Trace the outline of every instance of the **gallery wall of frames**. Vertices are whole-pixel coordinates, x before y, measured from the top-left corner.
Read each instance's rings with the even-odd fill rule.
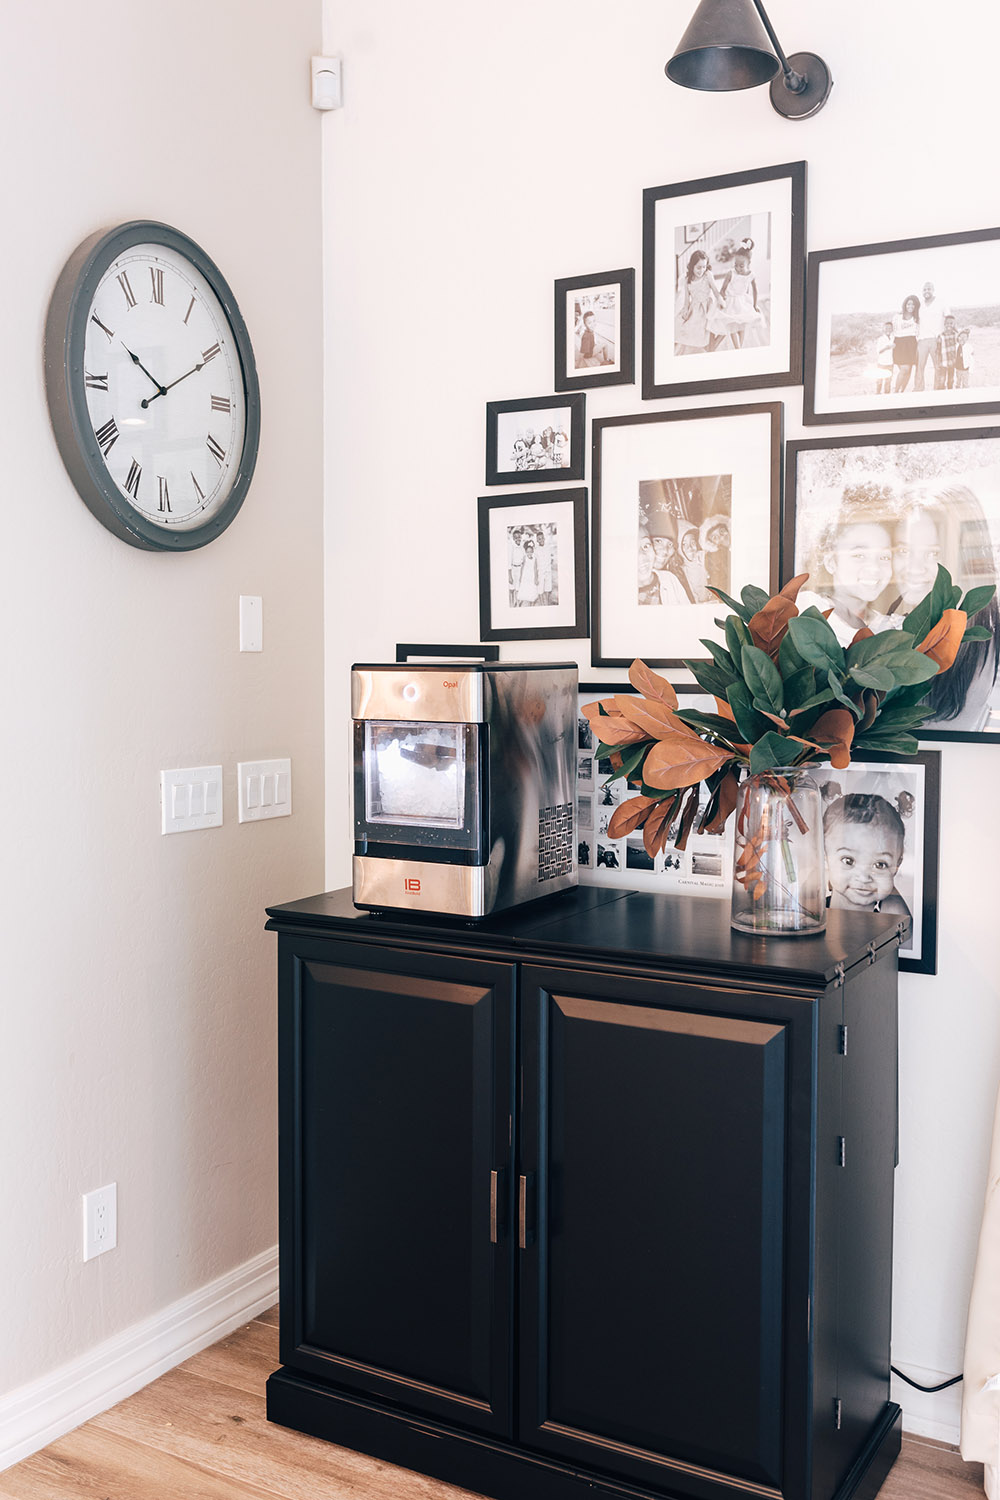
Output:
[[[630,689],[595,679],[640,657],[690,694],[684,663],[707,658],[706,640],[721,640],[714,587],[733,594],[749,583],[776,588],[798,573],[810,574],[799,603],[821,606],[845,645],[862,625],[877,630],[901,624],[944,564],[961,590],[997,580],[1000,545],[1000,427],[947,425],[952,419],[1000,412],[1000,228],[806,253],[807,170],[802,161],[644,190],[640,317],[635,316],[635,268],[562,276],[554,285],[554,391],[487,403],[485,494],[478,501],[482,641],[590,638],[595,681],[580,701]],[[914,759],[823,771],[829,798],[857,789],[884,798],[904,832],[901,871],[915,923],[902,967],[935,973],[939,753],[925,748]],[[581,714],[578,765],[581,879],[721,896],[728,892],[732,858],[728,835],[666,851],[653,863],[627,839],[606,839],[611,796]],[[1000,611],[995,600],[976,618],[992,639],[962,646],[957,664],[932,690],[934,716],[919,734],[922,741],[1000,741]],[[805,426],[859,424],[853,433],[783,442],[783,404],[745,393],[801,385]],[[633,414],[605,416],[598,410],[602,388],[635,383],[637,337],[641,394]],[[703,397],[703,407],[643,409],[643,401]],[[584,457],[589,415],[592,465],[589,541]]]

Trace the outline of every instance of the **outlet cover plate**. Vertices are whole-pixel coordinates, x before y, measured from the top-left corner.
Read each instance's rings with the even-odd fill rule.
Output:
[[[117,1247],[117,1216],[116,1183],[112,1183],[83,1195],[84,1247],[84,1261],[88,1260]]]

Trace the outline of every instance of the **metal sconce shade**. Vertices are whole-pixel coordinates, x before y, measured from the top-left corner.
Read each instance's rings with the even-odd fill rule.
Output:
[[[769,82],[780,69],[780,64],[752,0],[702,0],[664,71],[672,81],[683,86],[708,91],[724,91],[746,89]]]
[[[827,65],[815,54],[804,52],[785,57],[761,0],[701,0],[673,56],[664,67],[669,79],[682,86],[708,91],[727,91],[751,88],[770,81],[770,99],[775,111],[787,119],[808,119],[825,104],[833,83]]]

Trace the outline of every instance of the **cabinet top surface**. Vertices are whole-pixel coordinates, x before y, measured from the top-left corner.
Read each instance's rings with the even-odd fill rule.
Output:
[[[374,914],[356,909],[348,888],[268,908],[268,929],[386,943],[416,941],[462,949],[506,950],[512,958],[626,962],[631,967],[722,976],[753,969],[775,984],[824,987],[856,964],[872,962],[872,954],[895,954],[898,917],[830,910],[826,932],[820,936],[753,938],[731,929],[729,901],[582,886],[476,922],[401,911]]]

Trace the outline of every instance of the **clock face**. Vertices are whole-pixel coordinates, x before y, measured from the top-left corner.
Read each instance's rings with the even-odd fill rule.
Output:
[[[186,237],[162,225],[129,224],[81,247],[53,297],[47,339],[47,372],[54,428],[66,464],[88,506],[117,534],[140,547],[185,551],[215,538],[236,515],[253,471],[259,422],[256,377],[248,336],[228,287],[211,261]]]

